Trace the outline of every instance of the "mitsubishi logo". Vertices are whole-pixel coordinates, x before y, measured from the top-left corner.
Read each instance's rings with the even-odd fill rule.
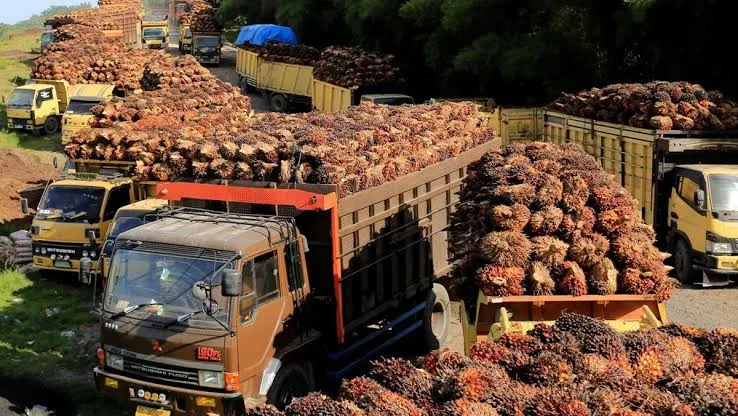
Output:
[[[158,340],[154,339],[152,341],[152,350],[155,352],[162,352],[163,350]]]

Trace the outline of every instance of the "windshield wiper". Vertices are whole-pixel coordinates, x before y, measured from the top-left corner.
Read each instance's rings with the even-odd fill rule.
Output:
[[[162,326],[162,330],[170,327],[176,324],[182,323],[188,320],[192,316],[204,312],[201,310],[197,310],[195,311],[189,312],[178,316],[177,318],[167,323]]]
[[[108,319],[115,319],[119,317],[127,315],[127,314],[144,307],[162,305],[162,303],[158,302],[152,302],[150,303],[146,303],[135,305],[129,306],[125,308],[121,311],[115,314]]]

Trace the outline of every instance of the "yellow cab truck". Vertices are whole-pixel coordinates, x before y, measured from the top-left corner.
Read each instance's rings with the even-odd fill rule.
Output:
[[[142,22],[142,40],[144,48],[155,49],[165,49],[168,47],[169,37],[169,23],[166,17],[161,20],[146,20]]]
[[[204,64],[220,65],[222,50],[222,31],[204,32],[199,32],[193,31],[191,41],[191,53],[199,63]]]
[[[654,226],[661,246],[672,254],[676,277],[684,283],[698,283],[706,286],[727,284],[738,279],[738,162],[738,133],[719,131],[667,131],[644,129],[573,116],[542,108],[517,109],[499,109],[495,114],[497,126],[505,143],[528,142],[536,139],[561,144],[567,142],[579,143],[639,201],[642,216],[645,222]]]
[[[353,105],[356,105],[363,101],[373,102],[377,104],[395,105],[410,104],[414,102],[412,97],[402,94],[357,94],[356,91],[316,79],[312,80],[312,109],[324,112],[336,112],[344,110]]]
[[[62,118],[62,144],[66,144],[71,138],[74,133],[88,126],[93,117],[91,110],[93,106],[113,98],[115,86],[111,84],[88,84],[78,86],[74,93],[75,95],[71,97]]]
[[[433,280],[451,271],[446,230],[468,164],[501,144],[498,138],[412,174],[345,197],[339,197],[337,185],[284,184],[238,181],[181,181],[156,185],[156,198],[169,200],[171,209],[157,213],[157,219],[116,236],[101,310],[99,364],[94,370],[97,387],[106,396],[137,407],[137,414],[178,415],[240,415],[244,407],[266,401],[282,409],[292,398],[341,379],[390,346],[402,340],[421,348],[438,348],[448,334],[449,294]]]
[[[65,80],[30,80],[26,85],[15,87],[11,93],[6,105],[8,129],[23,130],[35,133],[42,131],[47,134],[54,134],[60,129],[62,115],[67,107],[70,95],[74,93],[77,87],[69,85]]]
[[[179,43],[178,41],[179,49],[180,53],[192,53],[192,37],[193,39],[192,31],[190,25],[186,24],[179,24]]]
[[[133,181],[130,176],[131,170],[135,164],[124,162],[90,161],[71,161],[72,167],[63,172],[60,179],[50,183],[45,187],[31,225],[31,231],[34,267],[39,270],[78,272],[81,258],[88,257],[94,260],[99,258],[99,249],[118,209],[146,197],[145,185]],[[27,214],[28,202],[21,199],[21,207]]]

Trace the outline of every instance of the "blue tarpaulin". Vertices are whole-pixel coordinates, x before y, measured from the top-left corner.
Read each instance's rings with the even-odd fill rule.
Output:
[[[269,24],[256,24],[242,27],[235,44],[238,46],[248,43],[260,46],[267,42],[272,41],[289,44],[299,44],[298,39],[292,28]]]

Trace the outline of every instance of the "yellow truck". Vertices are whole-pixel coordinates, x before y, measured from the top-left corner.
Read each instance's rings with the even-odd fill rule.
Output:
[[[359,104],[359,102],[369,101],[378,104],[392,105],[413,104],[414,102],[413,98],[409,96],[401,94],[373,94],[357,95],[355,91],[329,83],[315,79],[312,80],[312,109],[324,112],[336,112],[344,110],[350,106]]]
[[[71,92],[68,82],[61,80],[31,80],[25,85],[16,87],[11,93],[6,105],[8,129],[25,130],[35,133],[42,131],[47,134],[54,134],[60,129],[62,113],[66,110],[70,95],[75,91],[73,86]]]
[[[192,53],[192,31],[190,25],[186,24],[180,24],[179,29],[179,51],[182,53]]]
[[[155,49],[165,49],[168,47],[169,35],[169,30],[168,19],[152,21],[144,21],[142,24],[142,42],[144,48]]]
[[[113,98],[115,85],[110,84],[90,84],[86,85],[81,85],[74,91],[75,95],[71,97],[62,118],[62,144],[68,143],[74,133],[84,128],[87,128],[93,116],[91,112],[91,108],[100,103]]]
[[[561,144],[567,142],[579,143],[639,201],[643,219],[654,227],[659,237],[659,243],[673,255],[676,276],[684,283],[696,282],[704,286],[725,285],[738,278],[738,135],[719,131],[668,131],[644,129],[573,116],[546,109],[530,108],[526,109],[498,109],[493,116],[493,122],[506,144],[539,140]]]
[[[222,32],[218,31],[210,32],[200,32],[192,31],[192,38],[191,53],[200,64],[208,64],[219,65],[221,61],[222,45]]]
[[[34,267],[39,270],[78,272],[81,258],[88,257],[94,260],[99,258],[99,249],[117,212],[120,208],[147,197],[148,193],[145,183],[136,182],[129,176],[136,163],[104,161],[76,160],[70,162],[70,167],[64,172],[59,180],[50,183],[45,188],[31,226]],[[21,206],[24,213],[28,213],[28,202],[22,199]]]

